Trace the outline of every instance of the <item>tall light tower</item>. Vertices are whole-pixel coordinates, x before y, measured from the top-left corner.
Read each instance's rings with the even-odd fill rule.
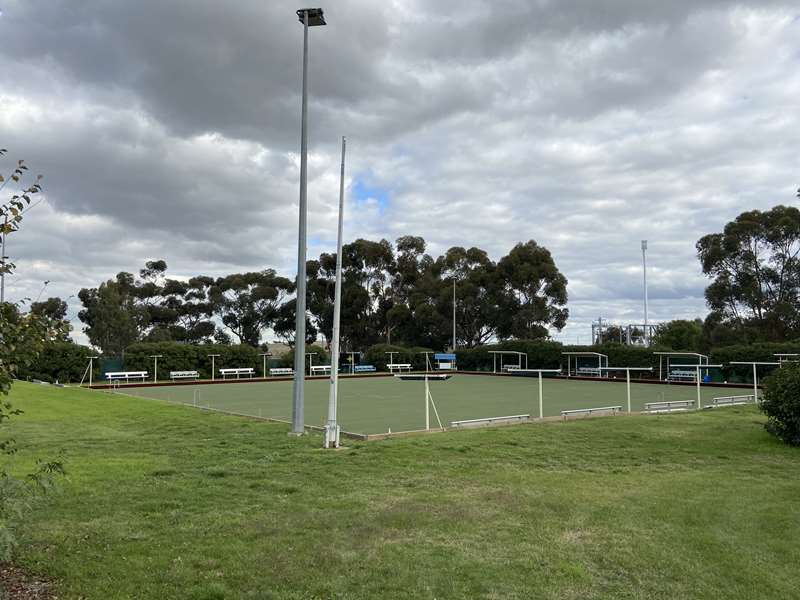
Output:
[[[304,434],[304,394],[305,348],[306,286],[306,249],[307,227],[307,81],[308,59],[308,27],[313,26],[325,26],[325,21],[322,8],[307,8],[296,11],[304,29],[303,48],[301,122],[300,192],[299,197],[299,234],[297,280],[294,371],[292,417],[292,434],[299,435]]]
[[[641,243],[643,266],[643,276],[644,298],[644,342],[645,346],[649,346],[648,308],[648,298],[647,275],[647,263],[646,258],[647,244],[647,240],[642,240]]]

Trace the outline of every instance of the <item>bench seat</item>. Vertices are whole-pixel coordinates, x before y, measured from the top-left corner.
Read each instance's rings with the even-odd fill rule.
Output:
[[[198,371],[170,371],[170,377],[172,380],[179,379],[198,379],[199,375]]]
[[[225,379],[229,375],[233,376],[235,375],[237,379],[242,375],[246,375],[252,378],[256,371],[252,368],[225,368],[219,370],[220,375]]]
[[[105,378],[109,381],[119,381],[124,380],[127,382],[132,379],[135,379],[143,381],[148,378],[148,371],[131,371],[129,372],[109,372],[105,373]]]

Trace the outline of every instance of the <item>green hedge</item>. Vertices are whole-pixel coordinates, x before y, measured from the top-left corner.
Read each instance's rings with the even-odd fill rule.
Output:
[[[48,342],[36,362],[24,369],[20,370],[19,375],[20,379],[36,379],[49,382],[74,383],[79,383],[89,363],[89,357],[95,354],[90,347],[80,345],[70,342],[59,342]],[[94,361],[93,377],[96,381],[100,376],[98,362]]]
[[[800,341],[781,343],[763,343],[735,345],[722,347],[711,350],[710,359],[712,364],[728,364],[733,361],[744,361],[777,362],[775,354],[782,353],[800,353]],[[726,381],[733,383],[749,383],[753,381],[752,366],[730,366],[723,369],[723,375]],[[768,375],[774,368],[764,366],[759,368],[759,378]]]

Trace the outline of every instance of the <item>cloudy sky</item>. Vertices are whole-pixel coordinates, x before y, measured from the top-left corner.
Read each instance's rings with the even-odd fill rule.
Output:
[[[599,316],[624,323],[642,321],[641,239],[649,239],[650,318],[660,320],[705,315],[702,278],[693,244],[745,210],[795,202],[794,191],[800,184],[800,8],[796,2],[701,0],[528,0],[397,0],[386,2],[337,0],[324,7],[328,26],[310,30],[309,257],[334,248],[340,135],[348,136],[346,238],[394,239],[407,234],[424,236],[434,256],[454,245],[479,246],[498,259],[518,241],[533,239],[549,248],[569,282],[571,320],[558,339],[589,342],[589,322]],[[43,173],[46,199],[28,213],[20,232],[9,237],[7,252],[19,268],[6,287],[8,300],[40,294],[43,280],[51,280],[46,294],[66,298],[123,270],[136,272],[147,259],[165,258],[172,276],[213,275],[272,267],[293,277],[296,255],[302,29],[293,11],[300,5],[282,0],[137,0],[5,0],[0,5],[0,147],[8,148],[4,172],[15,158],[25,158],[33,171]],[[69,314],[75,319],[79,303],[73,297]]]

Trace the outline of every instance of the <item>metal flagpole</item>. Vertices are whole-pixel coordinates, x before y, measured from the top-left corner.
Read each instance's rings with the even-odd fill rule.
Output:
[[[335,448],[339,446],[339,433],[340,429],[337,422],[338,402],[338,368],[341,308],[342,266],[343,226],[344,191],[345,158],[346,140],[343,135],[342,140],[339,205],[337,248],[337,258],[334,300],[334,312],[331,354],[331,371],[329,395],[328,416],[324,438],[324,448]]]

